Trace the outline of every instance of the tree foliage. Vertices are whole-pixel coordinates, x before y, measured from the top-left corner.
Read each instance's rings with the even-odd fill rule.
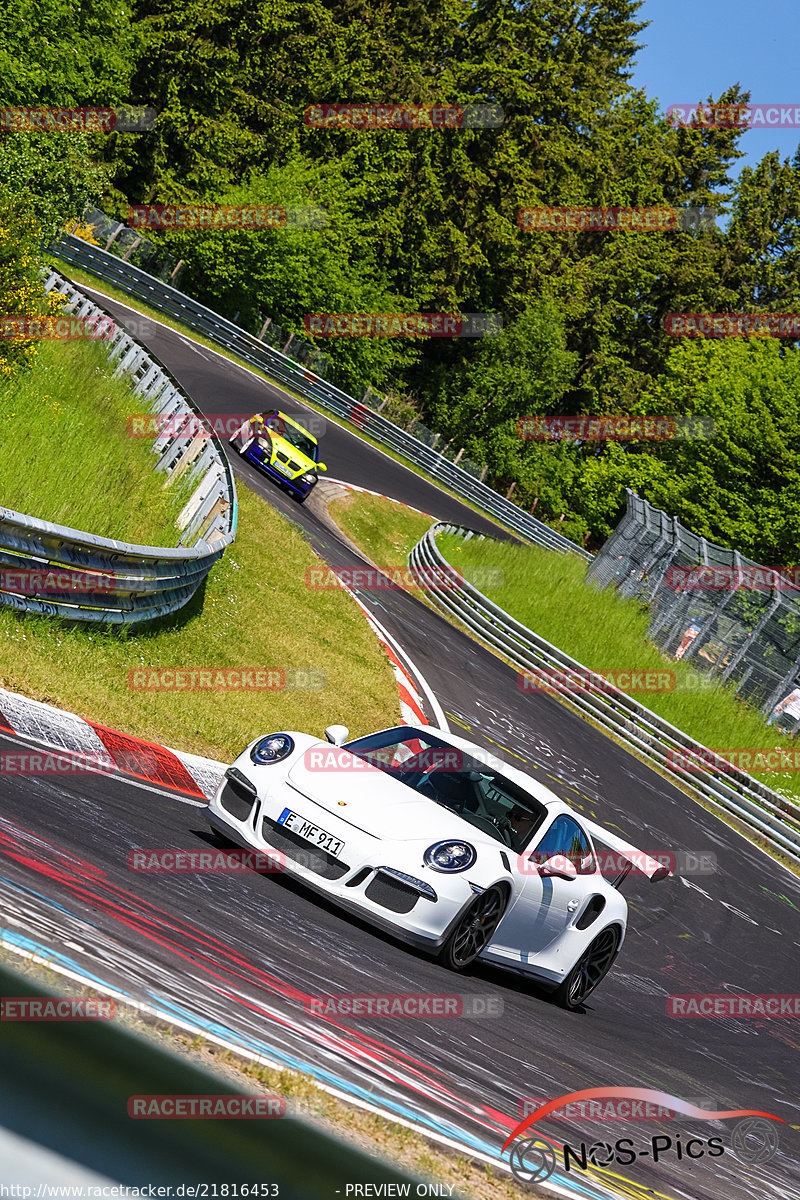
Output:
[[[253,321],[265,315],[300,336],[306,313],[353,311],[491,312],[502,316],[504,333],[484,340],[319,339],[355,390],[372,384],[410,397],[425,421],[487,469],[489,481],[575,536],[595,543],[609,533],[629,485],[699,530],[751,552],[797,555],[793,426],[797,389],[795,341],[682,344],[664,331],[669,312],[800,311],[800,153],[786,162],[773,153],[732,181],[741,128],[672,127],[657,103],[631,84],[633,58],[647,34],[638,0],[412,0],[401,6],[355,0],[135,0],[131,9],[116,0],[46,0],[33,11],[23,0],[12,0],[1,16],[0,76],[5,103],[130,103],[154,106],[160,116],[151,132],[84,139],[3,138],[0,142],[0,189],[19,195],[48,234],[106,183],[104,205],[123,217],[131,203],[314,204],[329,214],[324,228],[256,232],[179,230],[152,235],[185,261],[184,286],[214,308]],[[517,437],[517,419],[535,413],[657,413],[705,413],[718,423],[715,439],[660,444],[534,443]],[[521,207],[710,207],[720,213],[717,227],[643,233],[525,231],[517,220]],[[505,116],[500,128],[366,130],[308,124],[303,115],[311,105],[346,103],[407,105],[499,104]],[[745,103],[750,96],[736,84],[708,102]]]

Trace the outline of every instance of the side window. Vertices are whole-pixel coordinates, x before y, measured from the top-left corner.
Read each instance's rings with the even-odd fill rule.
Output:
[[[587,838],[576,822],[566,815],[559,815],[546,832],[531,856],[534,863],[539,864],[556,855],[565,855],[575,866],[578,874],[592,874],[595,869],[594,857]]]

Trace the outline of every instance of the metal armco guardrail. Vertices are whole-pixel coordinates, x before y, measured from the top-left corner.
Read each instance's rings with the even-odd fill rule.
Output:
[[[729,814],[776,851],[796,863],[800,863],[800,804],[784,797],[741,770],[687,770],[679,765],[680,757],[710,755],[709,750],[514,619],[465,580],[453,581],[454,569],[437,548],[436,537],[447,532],[467,539],[484,536],[460,526],[438,523],[427,532],[409,554],[409,565],[433,601],[525,672],[535,676],[540,673],[581,681],[578,690],[565,689],[565,698],[573,708],[668,775],[721,812]]]
[[[134,382],[134,392],[142,408],[165,422],[165,432],[154,440],[154,469],[188,481],[190,495],[178,519],[182,545],[173,548],[138,545],[104,538],[0,507],[0,604],[20,611],[109,624],[133,624],[174,613],[189,601],[235,536],[238,511],[234,481],[225,452],[218,440],[201,428],[202,414],[180,391],[173,377],[116,322],[117,329],[107,344],[115,375],[127,374]],[[63,312],[89,320],[111,317],[53,270],[45,282],[45,289],[59,291],[68,298]]]
[[[412,434],[401,429],[362,402],[355,399],[231,322],[157,278],[103,250],[70,235],[65,235],[51,250],[65,261],[88,271],[162,312],[175,318],[258,368],[302,397],[342,418],[379,443],[393,450],[459,496],[488,513],[522,538],[549,549],[575,554],[588,560],[592,557],[587,551],[532,516]]]

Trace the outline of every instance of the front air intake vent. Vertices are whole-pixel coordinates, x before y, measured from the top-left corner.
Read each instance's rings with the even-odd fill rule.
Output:
[[[365,896],[369,899],[387,909],[397,913],[408,913],[413,909],[419,898],[419,893],[395,878],[379,872],[365,889]]]
[[[285,854],[287,858],[301,866],[329,880],[338,880],[350,870],[349,866],[326,851],[315,846],[269,818],[264,817],[262,823],[262,837],[275,849]]]
[[[241,772],[234,768],[229,768],[225,774],[225,782],[220,797],[220,804],[223,809],[238,820],[244,822],[249,820],[256,797],[256,788]]]

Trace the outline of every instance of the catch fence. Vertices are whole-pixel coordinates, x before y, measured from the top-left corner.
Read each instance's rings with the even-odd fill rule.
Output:
[[[589,564],[586,579],[602,587],[614,586],[621,596],[638,598],[650,607],[649,637],[671,658],[691,661],[695,669],[733,685],[741,698],[770,716],[776,726],[794,733],[800,724],[800,593],[796,573],[789,568],[766,567],[690,531],[629,489],[627,511],[622,521]]]

